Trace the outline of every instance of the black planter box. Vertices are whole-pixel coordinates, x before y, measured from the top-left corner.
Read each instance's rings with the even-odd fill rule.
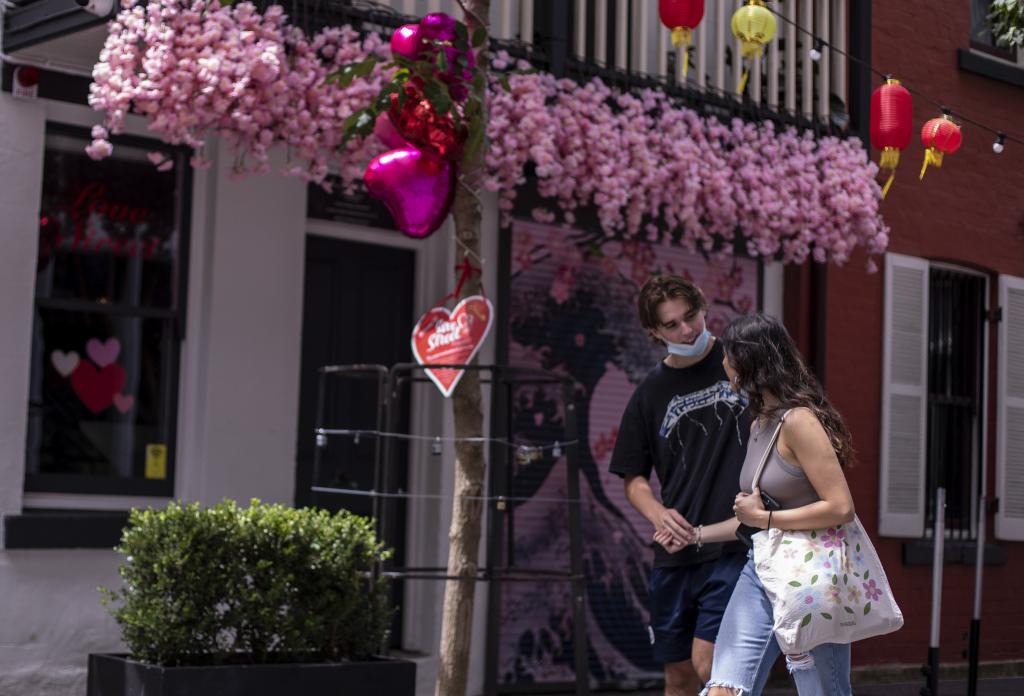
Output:
[[[391,696],[415,696],[415,663],[405,660],[381,658],[363,662],[319,663],[289,663],[262,665],[228,665],[201,667],[165,667],[133,661],[124,655],[104,654],[89,654],[87,696]]]

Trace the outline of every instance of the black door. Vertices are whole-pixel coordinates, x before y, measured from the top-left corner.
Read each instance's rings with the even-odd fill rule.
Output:
[[[318,368],[324,365],[377,364],[387,366],[411,360],[410,337],[414,324],[413,307],[415,256],[413,251],[309,235],[306,241],[305,278],[295,501],[296,506],[314,506],[334,511],[344,508],[367,517],[373,513],[373,498],[311,491],[312,485],[366,491],[374,488],[374,449],[385,444],[375,437],[332,436],[322,452],[319,471],[314,471],[315,428]],[[329,378],[326,383],[323,425],[328,428],[370,430],[385,429],[377,423],[378,395],[376,380],[366,373],[363,379]],[[404,565],[405,505],[401,500],[387,500],[388,530],[385,541],[395,550],[394,565]],[[388,476],[389,488],[407,490],[406,451],[405,442],[392,442],[394,455]],[[404,412],[399,414],[398,432],[408,432],[408,399],[403,397]],[[397,641],[399,623],[397,619],[391,636]],[[401,598],[401,587],[395,587],[396,600]]]

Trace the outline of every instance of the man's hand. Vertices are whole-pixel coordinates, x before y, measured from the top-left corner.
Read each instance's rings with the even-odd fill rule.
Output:
[[[695,533],[692,526],[677,510],[669,508],[663,508],[661,514],[653,521],[655,526],[656,532],[666,532],[672,537],[675,542],[684,546],[692,541]]]
[[[683,543],[676,541],[670,533],[666,531],[656,531],[653,536],[653,541],[662,545],[669,554],[674,554],[686,547],[689,543]]]

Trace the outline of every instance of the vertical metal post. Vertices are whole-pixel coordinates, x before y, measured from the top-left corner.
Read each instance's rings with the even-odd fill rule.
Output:
[[[976,696],[978,676],[980,644],[980,631],[984,553],[986,533],[985,497],[983,493],[979,498],[978,505],[977,540],[974,598],[974,604],[969,636],[969,655],[968,696]]]
[[[498,671],[501,631],[501,610],[502,586],[500,574],[504,565],[503,540],[508,504],[505,500],[489,501],[489,510],[487,534],[486,569],[488,600],[488,617],[486,638],[484,692],[487,696],[496,695],[499,678]],[[511,442],[511,425],[509,420],[512,400],[512,385],[504,378],[503,369],[499,367],[492,370],[492,386],[491,425],[492,435]],[[490,497],[505,496],[509,495],[508,480],[509,458],[514,455],[498,441],[491,444],[489,480],[488,484]]]
[[[571,588],[573,608],[574,661],[577,696],[589,695],[589,666],[587,637],[586,582],[583,565],[582,532],[579,472],[579,450],[576,405],[574,383],[567,379],[563,384],[563,392],[565,435],[567,441],[575,443],[565,448],[566,459],[567,482],[570,543]]]
[[[940,628],[945,532],[945,508],[946,492],[943,487],[937,487],[936,494],[933,540],[934,547],[932,589],[931,628],[928,655],[928,663],[922,670],[927,679],[926,687],[922,689],[922,696],[938,696]]]
[[[401,414],[401,401],[399,393],[401,381],[395,368],[400,367],[395,365],[388,373],[386,377],[382,379],[381,388],[386,395],[383,407],[383,430],[388,433],[396,432],[398,428],[398,420]],[[381,456],[375,460],[375,489],[378,493],[387,491],[389,477],[387,472],[391,469],[395,446],[391,436],[382,436]],[[381,531],[382,539],[387,540],[386,536],[390,531],[389,505],[386,501],[379,506],[378,527]],[[378,500],[380,496],[375,496],[374,501]]]
[[[318,486],[320,481],[320,470],[323,450],[326,448],[328,440],[326,435],[319,432],[324,425],[324,408],[326,373],[322,367],[318,370],[317,401],[314,425],[314,431],[315,443],[313,457],[312,486]],[[313,502],[312,497],[313,493],[310,497],[310,502]]]

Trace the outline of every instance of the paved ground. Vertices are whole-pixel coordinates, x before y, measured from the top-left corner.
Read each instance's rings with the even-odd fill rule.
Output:
[[[916,682],[895,683],[872,685],[859,685],[854,688],[854,696],[920,696],[920,690],[924,684],[923,680]],[[1024,696],[1024,677],[999,679],[979,679],[977,696]],[[934,696],[966,696],[967,692],[966,682],[962,680],[940,682],[939,693]],[[796,696],[796,689],[775,687],[764,690],[763,696]],[[600,692],[606,696],[631,694],[633,696],[661,696],[661,691],[619,692]]]

